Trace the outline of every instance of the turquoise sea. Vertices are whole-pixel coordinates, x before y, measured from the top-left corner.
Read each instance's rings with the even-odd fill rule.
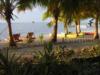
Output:
[[[48,27],[47,22],[37,22],[35,23],[12,23],[12,26],[13,34],[18,33],[19,33],[23,36],[24,36],[29,32],[34,32],[36,36],[37,34],[37,36],[42,34],[43,34],[43,35],[51,33],[53,29],[53,27],[49,28],[51,27]],[[0,39],[4,39],[8,37],[8,31],[7,24],[5,23],[0,23]],[[85,23],[83,24],[81,24],[81,30],[84,31],[93,31],[94,29],[94,27],[92,27],[86,26],[89,24]],[[64,32],[63,23],[59,23],[58,28],[58,33],[60,33]],[[71,32],[75,32],[75,25],[74,24],[70,26],[69,27],[69,31]]]

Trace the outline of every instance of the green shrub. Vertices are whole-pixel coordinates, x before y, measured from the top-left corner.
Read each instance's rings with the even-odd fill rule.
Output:
[[[0,75],[32,75],[32,70],[30,64],[31,66],[31,62],[23,63],[21,63],[21,59],[20,61],[21,56],[16,56],[15,54],[11,55],[10,54],[8,49],[6,49],[6,53],[4,54],[0,53]]]
[[[56,46],[52,44],[54,43],[50,42],[48,43],[44,43],[44,49],[43,51],[39,51],[35,53],[33,60],[28,59],[30,60],[25,59],[25,61],[22,61],[22,60],[21,56],[16,56],[16,54],[12,54],[12,55],[10,54],[8,49],[4,50],[6,51],[5,54],[0,53],[0,75],[92,75],[90,74],[94,75],[96,75],[94,74],[99,75],[100,69],[100,56],[95,56],[87,58],[86,57],[84,58],[73,58],[74,52],[75,51],[71,49],[67,49],[66,46],[58,46],[60,45]],[[92,52],[98,53],[99,47],[100,46],[93,46],[95,47],[84,48],[83,51],[83,55],[85,54],[86,56],[85,52],[86,53],[91,55],[90,56],[92,56],[92,54],[91,54]],[[67,61],[70,59],[70,62]],[[90,52],[91,52],[90,54],[89,51]]]

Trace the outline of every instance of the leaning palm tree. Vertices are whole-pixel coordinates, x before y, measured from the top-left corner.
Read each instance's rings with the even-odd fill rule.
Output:
[[[10,43],[9,45],[12,46],[16,46],[16,42],[15,44],[12,33],[11,21],[13,18],[14,14],[13,13],[14,9],[18,8],[26,10],[24,9],[27,8],[31,8],[31,2],[34,2],[31,0],[0,0],[0,13],[3,18],[4,16],[4,18],[6,21],[7,22],[9,31]],[[34,0],[34,1],[35,1],[36,0]]]

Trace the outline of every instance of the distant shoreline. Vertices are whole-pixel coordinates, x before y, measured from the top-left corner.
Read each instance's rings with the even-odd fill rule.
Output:
[[[47,22],[40,22],[38,23],[12,23],[12,26],[13,34],[20,33],[22,37],[23,36],[26,36],[28,32],[34,32],[36,36],[38,36],[42,34],[45,35],[52,33],[53,27],[49,28],[47,25]],[[0,39],[2,40],[8,37],[9,35],[8,34],[8,30],[5,30],[5,32],[2,32],[4,33],[0,35]],[[58,28],[58,33],[62,33],[63,32],[64,34],[64,30],[63,23],[59,23]],[[7,26],[7,24],[5,23],[0,23],[0,31],[1,33],[3,29],[4,30]],[[88,29],[85,29],[86,27],[82,29],[83,33],[85,31],[89,32],[93,31],[92,32],[94,31],[94,27],[89,27],[92,29],[86,28]],[[75,26],[69,26],[69,32],[75,32]],[[82,24],[82,26],[86,25],[87,24]],[[100,29],[100,26],[99,27]]]

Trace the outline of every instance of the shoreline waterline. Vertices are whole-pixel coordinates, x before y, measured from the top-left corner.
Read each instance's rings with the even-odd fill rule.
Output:
[[[52,33],[53,29],[53,27],[48,27],[47,23],[48,24],[47,22],[41,22],[43,23],[40,22],[38,23],[12,23],[12,28],[13,34],[20,33],[20,36],[26,36],[28,32],[34,32],[35,36],[39,36],[44,35],[44,36],[49,34]],[[0,33],[2,32],[2,34],[0,34],[0,35],[0,39],[3,40],[9,37],[8,32],[7,24],[5,23],[0,23],[1,24],[0,27],[1,25],[0,29]],[[82,32],[86,31],[89,32],[93,32],[95,30],[93,25],[93,27],[89,27],[85,26],[87,25],[87,23],[83,25],[81,23],[81,28]],[[64,30],[63,23],[59,23],[58,26],[58,31],[59,35],[60,33],[64,33]],[[75,26],[69,26],[69,32],[75,32]]]

